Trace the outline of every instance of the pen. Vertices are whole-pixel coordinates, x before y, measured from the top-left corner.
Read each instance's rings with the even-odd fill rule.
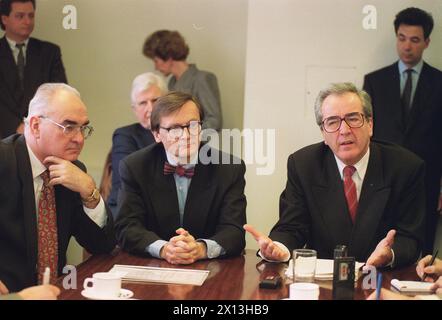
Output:
[[[382,285],[382,273],[380,272],[378,272],[377,277],[376,295],[376,300],[380,300],[380,293]]]
[[[435,253],[432,257],[429,265],[428,266],[434,265],[433,264],[438,254],[438,248]],[[426,277],[428,276],[427,273],[424,273],[422,279],[422,281],[425,281]]]
[[[50,268],[48,267],[46,267],[43,275],[43,283],[41,284],[45,285],[48,285],[50,282]]]

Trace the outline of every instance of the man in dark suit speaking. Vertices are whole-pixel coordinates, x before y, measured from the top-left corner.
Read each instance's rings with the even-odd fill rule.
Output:
[[[115,246],[112,218],[99,194],[94,181],[85,171],[85,166],[77,160],[86,139],[92,132],[85,107],[76,89],[64,84],[45,84],[40,86],[30,104],[29,114],[26,119],[24,135],[14,134],[0,142],[0,278],[10,291],[14,292],[41,282],[43,273],[49,266],[52,284],[56,281],[66,263],[66,250],[72,236],[91,253],[109,253]]]
[[[226,155],[200,143],[201,126],[204,115],[202,108],[191,95],[179,92],[172,92],[156,100],[151,117],[151,128],[157,143],[131,154],[120,162],[120,175],[122,184],[118,201],[118,216],[116,220],[117,237],[124,250],[141,255],[147,255],[164,259],[173,264],[190,264],[201,259],[222,257],[240,254],[245,246],[245,235],[242,226],[245,221],[246,199],[244,193],[245,182],[244,178],[245,166],[243,162]],[[225,164],[221,160],[227,160]]]
[[[0,41],[0,137],[6,137],[16,132],[23,133],[23,117],[27,116],[29,102],[41,84],[51,82],[67,82],[64,68],[61,57],[60,48],[52,43],[41,41],[30,36],[34,28],[35,0],[0,0],[0,26],[5,32],[5,36]]]
[[[432,251],[438,219],[437,209],[440,195],[440,186],[442,174],[442,132],[441,128],[442,110],[442,72],[430,66],[422,60],[423,51],[430,45],[430,35],[433,28],[433,20],[430,14],[418,8],[407,8],[397,14],[394,24],[397,39],[396,44],[399,61],[391,65],[366,75],[364,81],[364,90],[371,96],[373,107],[374,130],[373,137],[379,139],[399,144],[412,151],[424,160],[426,165],[426,175],[425,179],[426,191],[426,221],[424,245],[423,250],[425,254],[432,254]]]
[[[401,266],[413,263],[418,259],[421,248],[424,213],[424,162],[408,150],[392,144],[370,141],[373,125],[370,98],[364,91],[360,91],[351,83],[335,84],[320,92],[315,104],[315,116],[325,141],[304,148],[292,154],[288,160],[288,178],[286,187],[280,198],[280,218],[267,238],[249,225],[244,226],[258,241],[261,255],[268,260],[287,261],[291,254],[291,250],[306,246],[316,250],[319,258],[333,258],[335,245],[347,245],[348,255],[375,267],[388,266]]]

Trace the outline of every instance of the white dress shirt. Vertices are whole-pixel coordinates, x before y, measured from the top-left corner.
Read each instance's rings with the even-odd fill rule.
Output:
[[[6,39],[10,47],[13,54],[14,59],[16,64],[18,59],[19,50],[16,46],[17,42],[14,41],[6,37]],[[26,53],[28,45],[29,39],[29,38],[23,42],[24,44],[23,48],[22,49],[25,63],[26,65]]]

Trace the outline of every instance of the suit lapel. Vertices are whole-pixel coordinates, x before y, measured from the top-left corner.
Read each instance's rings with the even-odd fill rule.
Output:
[[[370,157],[360,196],[357,214],[350,244],[349,253],[358,256],[367,256],[371,253],[369,251],[376,236],[376,231],[381,220],[390,194],[390,188],[385,186],[382,160],[379,148],[373,143],[370,144]]]
[[[165,230],[165,235],[175,234],[175,230],[180,227],[180,223],[178,199],[175,181],[173,175],[164,175],[163,173],[164,163],[166,159],[165,151],[163,146],[159,144],[158,148],[163,149],[159,151],[159,156],[157,156],[152,170],[153,170],[154,183],[152,183],[150,188],[151,200],[156,218],[160,227]]]
[[[426,104],[425,102],[431,92],[431,81],[429,78],[428,71],[426,63],[424,63],[417,85],[413,101],[411,111],[410,109],[409,121],[406,128],[405,134],[408,134],[416,123],[418,123],[419,117],[422,113],[422,109]]]
[[[328,149],[327,154],[326,154],[321,176],[322,180],[316,185],[313,185],[313,192],[315,200],[319,208],[319,213],[322,217],[323,222],[329,233],[330,240],[334,243],[347,244],[353,227],[346,203],[345,198],[342,179],[338,170],[337,164],[332,152]]]
[[[60,185],[56,185],[54,189],[56,202],[57,228],[59,257],[64,254],[63,248],[66,248],[68,244],[67,241],[69,241],[70,235],[69,229],[71,216],[69,213],[72,205],[75,205],[75,202],[69,201],[69,196],[67,193],[70,191],[64,187]]]
[[[25,77],[25,81],[24,86],[26,88],[32,88],[33,84],[39,83],[39,77],[41,77],[39,68],[42,64],[40,63],[41,59],[41,52],[40,47],[34,39],[30,38],[28,43],[28,47],[26,53]]]
[[[11,50],[9,44],[4,36],[0,41],[0,72],[3,74],[4,84],[9,87],[8,91],[13,93],[17,92],[18,86],[18,70]],[[19,97],[14,93],[13,98],[18,101]]]
[[[212,182],[213,172],[215,168],[213,164],[204,165],[199,162],[195,167],[195,173],[192,179],[188,192],[184,213],[183,226],[189,230],[193,234],[205,234],[205,230],[206,222],[212,201],[215,195],[216,189]]]
[[[16,149],[19,178],[21,182],[22,188],[23,213],[24,215],[24,224],[26,236],[27,250],[28,260],[32,267],[37,263],[37,253],[38,247],[36,214],[34,188],[33,187],[33,180],[31,166],[24,136],[21,136],[18,140]]]

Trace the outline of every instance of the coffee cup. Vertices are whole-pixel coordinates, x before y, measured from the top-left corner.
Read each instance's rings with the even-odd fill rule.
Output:
[[[93,273],[92,278],[86,278],[84,282],[84,289],[89,291],[93,295],[97,297],[106,298],[106,297],[111,298],[115,298],[119,297],[121,289],[121,284],[122,280],[120,275],[115,274],[106,272]]]
[[[318,300],[319,298],[319,287],[317,284],[313,283],[306,283],[296,282],[298,283],[294,283],[290,284],[289,291],[289,299],[292,300]]]

